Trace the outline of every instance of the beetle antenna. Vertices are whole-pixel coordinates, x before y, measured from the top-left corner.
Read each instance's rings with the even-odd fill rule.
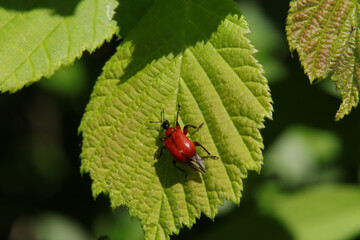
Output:
[[[164,120],[160,121],[149,121],[149,123],[163,123],[165,121],[164,112],[164,106],[162,109],[162,119]]]
[[[163,116],[163,123],[165,120],[164,107],[162,108],[163,112],[162,110]]]

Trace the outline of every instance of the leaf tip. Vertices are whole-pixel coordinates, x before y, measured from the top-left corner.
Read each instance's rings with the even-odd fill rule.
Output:
[[[343,101],[343,102],[340,106],[336,114],[335,115],[335,121],[339,121],[345,117],[345,115],[348,115],[353,107],[355,108],[357,106],[357,102],[352,102],[352,104],[349,103],[349,99],[348,101],[347,99]]]

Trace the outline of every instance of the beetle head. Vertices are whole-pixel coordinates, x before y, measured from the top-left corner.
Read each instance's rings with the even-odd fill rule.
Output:
[[[168,120],[164,120],[164,121],[161,126],[163,126],[161,127],[165,129],[165,130],[169,128],[170,126],[169,121]]]

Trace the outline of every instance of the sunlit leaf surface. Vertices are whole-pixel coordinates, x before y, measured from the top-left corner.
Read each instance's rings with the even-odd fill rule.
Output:
[[[114,14],[114,10],[118,4],[115,0],[92,0],[72,1],[68,0],[62,1],[24,1],[18,0],[10,1],[0,0],[0,92],[15,92],[23,87],[41,79],[43,77],[49,78],[57,70],[62,66],[68,65],[74,62],[76,58],[80,57],[85,50],[92,52],[106,40],[110,40],[113,35],[117,30],[116,22],[112,20]]]

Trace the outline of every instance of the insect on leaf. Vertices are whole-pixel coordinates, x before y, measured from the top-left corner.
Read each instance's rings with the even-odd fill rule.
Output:
[[[334,119],[339,120],[349,113],[353,107],[356,107],[359,101],[360,80],[359,41],[359,26],[357,18],[359,11],[359,4],[357,1],[343,0],[329,0],[325,1],[313,0],[293,0],[290,4],[290,8],[286,27],[289,44],[292,51],[296,49],[300,57],[301,63],[311,82],[329,77],[335,82],[342,96],[342,103]]]
[[[92,188],[94,196],[104,193],[110,196],[112,207],[123,205],[128,207],[131,215],[139,218],[147,239],[169,239],[169,235],[177,234],[183,226],[191,227],[202,213],[211,218],[215,217],[219,205],[227,199],[239,204],[242,187],[242,179],[246,177],[248,170],[261,171],[263,142],[259,130],[263,126],[264,117],[271,118],[272,110],[271,99],[268,86],[261,67],[253,56],[256,51],[245,36],[249,31],[247,23],[233,1],[226,0],[186,1],[175,1],[157,0],[124,39],[114,56],[107,62],[95,86],[80,127],[83,136],[82,161],[81,171],[89,173],[93,181]],[[174,167],[169,153],[165,150],[161,158],[154,160],[163,144],[159,139],[165,136],[160,124],[149,123],[149,121],[161,121],[162,106],[165,110],[165,118],[170,120],[173,127],[178,103],[182,104],[179,119],[182,128],[185,124],[199,125],[204,122],[203,127],[197,131],[190,129],[189,138],[202,144],[214,155],[219,156],[217,160],[212,159],[200,148],[197,152],[203,157],[207,174],[202,175],[185,165],[177,164],[189,174],[186,182],[183,173]]]

